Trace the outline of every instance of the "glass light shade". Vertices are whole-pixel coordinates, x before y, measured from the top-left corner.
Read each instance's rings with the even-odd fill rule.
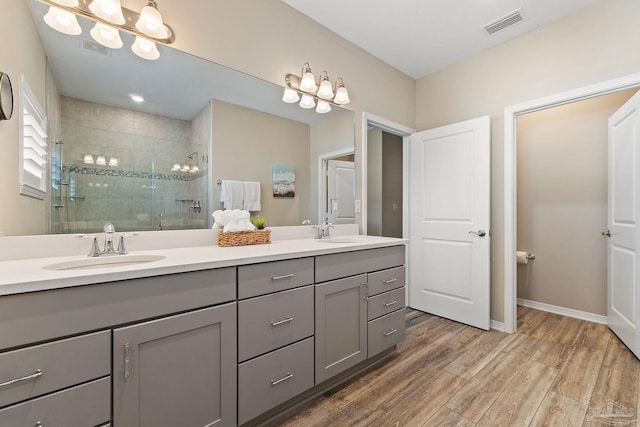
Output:
[[[312,74],[310,70],[307,70],[302,77],[300,84],[299,89],[305,92],[314,93],[316,92],[317,88],[314,75]]]
[[[321,83],[317,93],[317,96],[324,99],[330,100],[334,97],[334,93],[332,85],[330,81],[328,80],[323,80]]]
[[[199,171],[199,167],[196,165],[195,165],[191,167],[190,170],[191,173],[195,173]]]
[[[315,101],[313,97],[309,95],[303,94],[301,100],[299,104],[300,107],[306,109],[310,109],[315,107]]]
[[[82,30],[78,23],[76,16],[72,13],[53,6],[48,9],[48,13],[44,17],[44,21],[52,28],[62,33],[70,35],[78,35],[82,33]]]
[[[336,90],[336,95],[333,101],[337,104],[343,105],[344,104],[348,104],[350,101],[347,89],[343,86],[341,86]]]
[[[78,0],[52,0],[53,2],[64,6],[73,7],[77,7],[79,4]]]
[[[138,20],[135,26],[141,32],[152,37],[159,38],[165,38],[169,36],[167,28],[164,26],[162,17],[159,11],[154,7],[149,5],[144,7],[141,12]]]
[[[117,167],[119,164],[119,159],[115,158],[116,157],[111,157],[109,161],[108,165],[112,167]]]
[[[155,43],[147,39],[141,38],[143,37],[136,36],[135,42],[133,44],[131,48],[134,53],[138,56],[144,59],[151,60],[155,60],[159,58],[160,54]]]
[[[327,101],[319,100],[318,101],[317,107],[315,111],[318,113],[322,113],[321,114],[330,112],[331,111],[331,107],[329,103]]]
[[[123,43],[120,37],[119,30],[113,27],[100,23],[96,23],[90,32],[93,39],[102,45],[114,49],[118,49],[122,47]]]
[[[125,24],[125,19],[123,15],[120,0],[93,0],[89,7],[90,11],[99,17],[111,23],[121,25]]]
[[[181,168],[180,171],[185,172],[189,172],[190,170],[190,166],[188,164],[184,164]]]
[[[88,164],[94,164],[94,159],[92,155],[90,154],[85,154],[83,158],[83,163]]]
[[[98,165],[102,165],[103,166],[107,164],[105,156],[99,155],[98,157],[97,155],[96,162],[94,162]]]
[[[285,88],[284,93],[282,100],[286,103],[295,103],[299,101],[300,100],[300,96],[299,95],[296,91],[289,88]]]
[[[181,169],[181,165],[178,163],[176,163],[172,165],[171,170],[172,171],[179,171]]]

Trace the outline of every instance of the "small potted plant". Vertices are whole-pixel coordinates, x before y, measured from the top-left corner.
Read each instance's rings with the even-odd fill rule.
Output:
[[[264,218],[260,217],[253,217],[251,218],[250,219],[251,223],[259,230],[260,230],[264,229],[266,221]]]

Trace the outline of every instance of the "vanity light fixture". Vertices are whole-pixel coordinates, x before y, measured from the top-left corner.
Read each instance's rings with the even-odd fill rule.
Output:
[[[134,102],[138,103],[142,103],[144,102],[144,98],[140,95],[134,94],[130,94],[130,99]]]
[[[344,105],[350,102],[349,94],[342,78],[338,78],[334,86],[331,82],[327,72],[323,71],[320,75],[319,81],[317,83],[311,69],[309,63],[305,63],[302,68],[301,77],[289,73],[285,77],[286,88],[282,100],[286,103],[295,103],[299,101],[300,108],[310,109],[316,107],[315,98],[319,101],[315,112],[322,113],[326,113],[331,111],[331,104],[338,105]]]
[[[117,167],[119,164],[119,159],[114,157],[111,157],[108,163],[109,166],[113,167]]]
[[[83,163],[86,164],[95,164],[93,156],[90,154],[85,154],[83,158]]]
[[[78,23],[76,15],[84,16],[96,22],[90,33],[93,39],[103,45],[112,49],[120,49],[123,45],[119,31],[125,31],[136,36],[131,48],[134,53],[143,59],[152,60],[158,59],[160,55],[156,43],[169,44],[175,42],[175,35],[172,29],[164,23],[155,0],[148,0],[147,6],[143,7],[140,13],[122,7],[120,0],[39,0],[50,6],[49,10],[44,19],[49,26],[60,32],[70,35],[80,35],[82,30]]]
[[[101,155],[98,155],[96,159],[95,164],[98,165],[104,166],[107,164],[105,156]]]

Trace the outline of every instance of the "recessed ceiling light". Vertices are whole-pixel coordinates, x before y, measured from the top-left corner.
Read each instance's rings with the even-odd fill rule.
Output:
[[[137,103],[141,103],[144,102],[144,98],[142,96],[134,94],[131,94],[130,97],[132,100],[133,101]]]

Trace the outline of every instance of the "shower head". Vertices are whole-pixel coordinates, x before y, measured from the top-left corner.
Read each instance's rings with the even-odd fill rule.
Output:
[[[197,160],[198,151],[194,152],[186,156],[188,158],[192,160],[194,159],[194,156]]]

